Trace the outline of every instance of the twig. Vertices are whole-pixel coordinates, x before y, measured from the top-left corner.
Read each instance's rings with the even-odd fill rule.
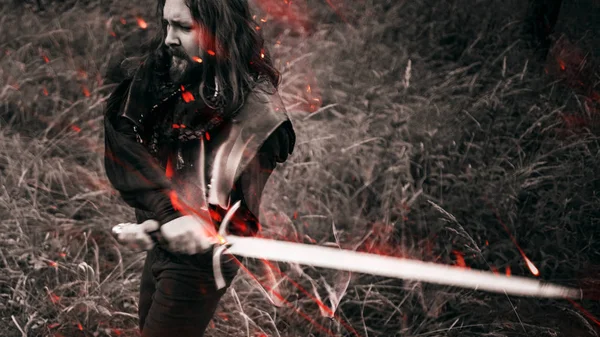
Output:
[[[337,103],[333,103],[326,106],[322,107],[313,113],[310,114],[305,117],[304,117],[303,121],[305,121],[314,116],[327,109],[334,107],[338,105]]]
[[[376,140],[386,140],[381,137],[373,137],[367,139],[351,145],[347,147],[340,150],[343,154],[344,153],[350,149],[363,144]]]
[[[527,333],[527,332],[520,317],[517,312],[515,307],[510,299],[510,298],[506,292],[504,292],[512,308],[515,313],[515,314],[521,325],[525,333]]]
[[[27,337],[27,335],[20,326],[17,321],[15,317],[13,316],[15,315],[11,315],[11,318],[14,323],[17,327],[20,332],[21,332],[23,337]]]

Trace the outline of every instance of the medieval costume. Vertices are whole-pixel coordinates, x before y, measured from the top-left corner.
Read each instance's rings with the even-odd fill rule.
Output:
[[[295,133],[282,103],[274,88],[268,80],[257,77],[255,86],[246,94],[244,104],[236,109],[226,109],[218,88],[200,88],[192,84],[175,86],[167,81],[153,80],[156,84],[151,86],[143,85],[144,76],[153,76],[138,69],[133,78],[123,81],[110,96],[105,113],[105,165],[107,176],[127,204],[135,208],[137,223],[154,218],[161,225],[184,215],[173,203],[173,192],[195,207],[208,206],[216,227],[228,208],[239,200],[242,205],[235,214],[228,232],[237,235],[255,235],[259,230],[259,208],[263,188],[277,163],[283,163],[292,152],[295,144]],[[216,289],[212,275],[211,252],[192,255],[173,253],[157,245],[147,255],[141,281],[139,311],[142,336],[201,336],[209,323],[226,288]],[[229,286],[239,267],[234,258],[224,258],[222,269]],[[206,101],[198,94],[202,90],[210,91],[210,100]],[[199,161],[201,146],[205,154],[204,162]],[[204,182],[200,182],[199,172],[205,172]],[[207,190],[200,190],[205,183]],[[201,164],[205,170],[198,170]]]

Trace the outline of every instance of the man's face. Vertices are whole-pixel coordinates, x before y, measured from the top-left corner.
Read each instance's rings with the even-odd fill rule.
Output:
[[[166,0],[163,12],[163,19],[166,25],[166,31],[165,44],[169,47],[172,57],[170,68],[170,72],[171,80],[180,84],[184,76],[190,72],[193,68],[199,66],[193,60],[194,57],[199,57],[200,53],[200,48],[199,44],[200,38],[200,30],[193,18],[189,8],[186,5],[184,0]]]

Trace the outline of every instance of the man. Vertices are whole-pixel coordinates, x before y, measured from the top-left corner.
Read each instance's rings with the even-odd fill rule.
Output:
[[[284,163],[295,145],[295,132],[276,91],[279,74],[272,64],[245,0],[159,0],[157,10],[162,23],[155,49],[144,58],[131,77],[120,83],[108,100],[105,115],[105,166],[108,178],[126,202],[135,209],[137,221],[144,230],[119,238],[129,242],[132,237],[148,250],[140,286],[139,321],[142,336],[202,336],[214,313],[218,303],[238,270],[237,261],[231,256],[224,258],[222,272],[226,279],[226,288],[216,289],[212,266],[212,246],[216,241],[214,234],[226,211],[238,200],[242,204],[231,220],[230,233],[238,235],[255,235],[260,228],[258,221],[261,196],[264,186],[277,163]],[[153,245],[146,232],[159,230],[168,245]]]

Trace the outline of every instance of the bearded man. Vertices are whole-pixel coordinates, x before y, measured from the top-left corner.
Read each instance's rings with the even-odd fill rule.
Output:
[[[264,186],[276,165],[285,162],[294,149],[295,135],[291,122],[277,93],[279,73],[273,66],[251,14],[247,0],[158,0],[157,12],[162,24],[153,51],[147,54],[131,76],[119,84],[108,100],[105,112],[105,167],[108,178],[126,203],[135,208],[136,220],[144,230],[136,232],[137,243],[148,250],[141,278],[139,308],[139,326],[143,336],[202,336],[216,309],[219,301],[239,269],[235,257],[230,255],[222,260],[221,270],[227,285],[219,289],[213,276],[212,251],[216,239],[213,235],[228,210],[238,201],[241,205],[234,214],[228,232],[237,235],[255,235],[259,230],[259,207]],[[166,245],[154,245],[147,232],[158,231],[166,241]]]

